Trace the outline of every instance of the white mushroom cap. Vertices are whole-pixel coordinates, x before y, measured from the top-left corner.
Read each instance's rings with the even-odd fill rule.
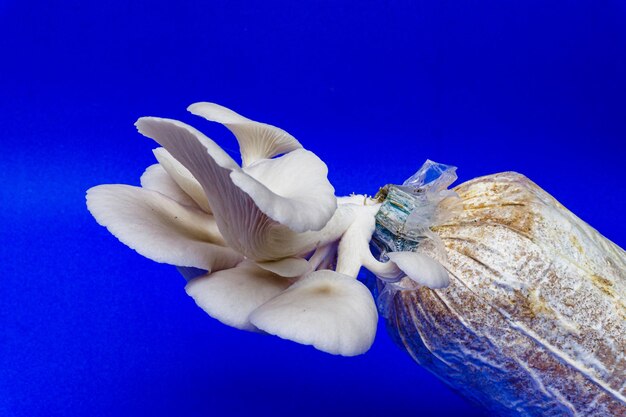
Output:
[[[285,291],[261,306],[250,315],[250,322],[258,328],[271,334],[303,344],[311,345],[320,350],[333,354],[348,356],[358,355],[368,350],[374,341],[378,316],[374,301],[369,291],[363,284],[351,277],[329,270],[321,270],[312,273],[291,286]]]
[[[286,289],[293,282],[261,268],[249,261],[244,261],[233,268],[224,270],[194,278],[188,282],[185,288],[187,294],[193,298],[197,305],[212,317],[227,325],[246,330],[257,330],[248,320],[251,312]]]
[[[447,271],[439,262],[424,254],[413,252],[388,252],[389,261],[394,263],[412,280],[421,285],[434,289],[439,289],[447,287],[450,283],[450,279]]]
[[[243,166],[248,166],[260,159],[269,159],[277,155],[286,153],[303,147],[296,139],[284,130],[268,124],[256,122],[244,117],[229,109],[214,103],[200,102],[189,106],[187,110],[194,114],[211,121],[223,124],[235,135],[239,143]]]
[[[273,159],[259,160],[241,170],[233,170],[230,175],[232,182],[252,198],[259,209],[269,217],[279,223],[285,225],[296,232],[322,229],[333,214],[337,207],[334,189],[327,179],[327,166],[313,153],[304,149],[298,149]]]
[[[242,260],[242,256],[230,248],[223,246],[224,241],[212,217],[199,209],[182,205],[157,191],[125,185],[99,185],[87,191],[87,207],[100,225],[104,226],[122,242],[144,256],[155,261],[180,266],[195,267],[210,271],[214,271],[232,267]]]

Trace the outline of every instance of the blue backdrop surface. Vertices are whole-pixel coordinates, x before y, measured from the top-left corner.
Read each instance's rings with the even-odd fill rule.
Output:
[[[0,1],[0,182],[0,260],[3,270],[0,288],[0,415],[5,416],[392,416],[482,415],[416,364],[390,341],[382,325],[371,352],[355,358],[336,357],[275,338],[233,330],[206,316],[183,291],[184,282],[173,268],[146,260],[121,244],[91,218],[84,205],[84,190],[101,183],[137,184],[143,169],[154,162],[150,150],[156,145],[135,132],[133,121],[144,115],[172,117],[194,124],[235,154],[237,147],[227,131],[186,113],[185,106],[196,101],[215,101],[254,119],[283,127],[326,161],[338,194],[375,193],[382,184],[402,182],[428,158],[459,167],[460,180],[511,169],[527,175],[587,222],[621,246],[626,246],[624,167],[626,130],[626,4],[622,1],[331,1],[304,2],[176,1],[146,2],[122,1]]]

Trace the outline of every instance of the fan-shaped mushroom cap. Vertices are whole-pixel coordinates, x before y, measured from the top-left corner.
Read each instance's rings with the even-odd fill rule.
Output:
[[[249,316],[254,310],[286,289],[293,282],[261,268],[249,261],[244,261],[233,268],[224,270],[194,278],[188,282],[185,288],[187,294],[193,298],[197,305],[212,317],[227,325],[246,330],[257,330],[249,321]]]
[[[122,242],[144,256],[155,261],[179,266],[194,267],[210,271],[214,271],[232,267],[242,260],[242,256],[230,248],[223,246],[224,241],[212,217],[199,209],[182,205],[157,191],[125,185],[99,185],[87,191],[87,207],[100,225],[104,226]]]
[[[271,125],[254,121],[244,117],[233,111],[214,103],[200,102],[189,105],[188,110],[193,114],[224,125],[235,135],[239,143],[243,166],[245,167],[261,159],[268,159],[280,154],[286,153],[303,147],[296,139],[284,130]]]
[[[350,356],[361,354],[368,350],[374,341],[378,316],[374,301],[369,291],[363,284],[351,277],[329,270],[321,270],[312,273],[291,286],[285,291],[261,306],[250,315],[250,322],[258,328],[271,334],[303,344],[312,345],[318,349],[329,353]]]

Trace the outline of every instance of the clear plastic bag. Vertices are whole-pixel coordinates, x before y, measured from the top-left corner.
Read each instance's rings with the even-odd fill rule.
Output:
[[[456,210],[462,209],[458,195],[448,188],[457,178],[455,167],[427,160],[417,172],[400,185],[389,185],[383,188],[380,195],[384,200],[376,216],[376,227],[372,240],[373,250],[381,261],[388,261],[386,253],[394,251],[418,251],[421,245],[434,245],[438,261],[442,263],[446,261],[445,249],[439,237],[432,231],[431,227],[444,224]],[[398,290],[417,289],[417,284],[406,277],[397,282],[385,282],[377,279],[377,303],[382,316],[388,317],[393,298]]]

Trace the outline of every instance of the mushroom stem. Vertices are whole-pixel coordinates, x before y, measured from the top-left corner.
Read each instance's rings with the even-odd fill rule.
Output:
[[[368,248],[362,255],[362,265],[379,278],[389,282],[395,282],[400,280],[405,274],[393,261],[381,262],[375,259]]]
[[[392,262],[383,263],[375,259],[372,254],[369,247],[369,242],[375,229],[375,214],[378,210],[380,204],[367,205],[368,199],[363,196],[350,196],[350,203],[354,205],[355,211],[355,217],[353,222],[347,229],[339,241],[337,264],[336,271],[343,274],[356,278],[362,266],[364,266],[376,275],[386,279],[397,280],[403,275],[402,271]],[[369,202],[375,201],[369,198]],[[361,204],[356,204],[358,200]]]
[[[337,241],[333,241],[329,243],[324,245],[317,248],[309,260],[309,263],[313,271],[320,269],[325,269],[333,264],[333,259],[336,255],[337,249]]]

